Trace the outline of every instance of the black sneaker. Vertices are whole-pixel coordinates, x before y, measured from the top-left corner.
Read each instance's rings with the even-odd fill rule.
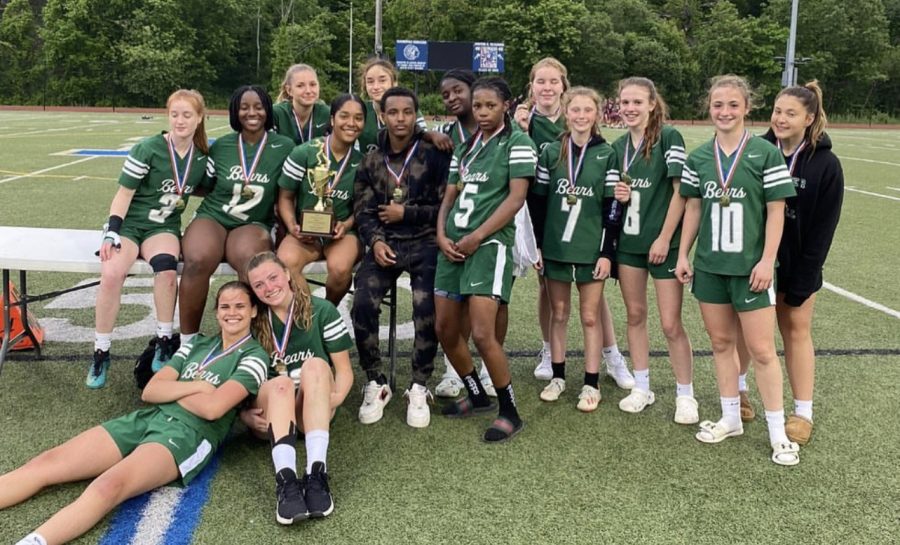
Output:
[[[328,483],[328,479],[324,463],[319,461],[313,463],[311,473],[304,476],[306,500],[310,518],[317,518],[325,517],[333,512],[334,506]]]
[[[165,336],[157,339],[151,368],[154,373],[158,372],[172,357],[179,347],[179,342],[175,339],[169,336]]]
[[[285,525],[290,525],[296,521],[305,520],[309,516],[303,493],[302,484],[295,472],[290,469],[286,468],[279,471],[276,475],[276,497],[277,501],[276,514],[276,519],[278,523]]]

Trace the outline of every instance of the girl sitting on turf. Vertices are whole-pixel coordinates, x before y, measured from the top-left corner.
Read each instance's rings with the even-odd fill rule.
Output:
[[[276,475],[276,521],[286,525],[311,517],[325,517],[334,509],[326,472],[326,457],[329,441],[329,424],[336,410],[343,402],[352,386],[353,376],[349,354],[352,343],[347,327],[335,307],[326,300],[311,296],[303,276],[290,274],[286,266],[271,251],[255,255],[248,264],[247,274],[255,294],[263,304],[254,322],[254,334],[273,359],[268,372],[270,379],[263,385],[250,408],[241,413],[241,418],[256,436],[270,440]],[[297,423],[305,435],[306,453],[306,470],[301,482],[297,475],[295,447]]]
[[[523,205],[536,165],[536,156],[531,139],[523,132],[513,131],[507,114],[512,97],[507,83],[502,78],[488,77],[477,80],[472,88],[473,111],[480,131],[454,152],[446,191],[438,215],[437,240],[440,250],[435,278],[436,329],[443,348],[457,372],[463,378],[468,397],[444,407],[444,416],[463,417],[491,411],[493,407],[473,366],[466,339],[459,330],[463,312],[467,312],[475,344],[490,373],[499,401],[499,414],[482,438],[487,442],[503,442],[516,434],[525,426],[516,409],[507,357],[496,336],[496,319],[500,303],[510,301],[512,278],[512,247],[515,235],[514,216]]]
[[[600,98],[596,91],[585,87],[576,87],[569,90],[563,98],[562,107],[568,129],[562,133],[561,140],[547,145],[541,153],[533,193],[535,230],[542,257],[538,267],[542,272],[552,311],[550,332],[552,379],[539,395],[541,399],[549,402],[556,401],[565,389],[565,357],[572,282],[576,283],[579,294],[580,313],[584,342],[584,382],[577,405],[578,410],[589,412],[596,410],[601,399],[599,388],[599,374],[603,336],[599,318],[605,279],[609,278],[622,205],[612,200],[614,186],[618,178],[617,161],[612,149],[600,135],[598,127]],[[604,201],[611,211],[604,214]]]
[[[329,107],[320,100],[320,87],[315,69],[305,64],[294,64],[287,69],[273,110],[275,131],[292,139],[295,145],[299,145],[326,134],[330,127],[330,118]]]
[[[110,360],[111,335],[119,309],[122,288],[129,270],[139,256],[145,259],[154,270],[154,300],[157,317],[157,343],[152,365],[154,371],[159,370],[178,348],[172,340],[175,305],[177,292],[176,271],[180,253],[181,217],[189,197],[203,182],[207,164],[208,144],[204,126],[205,108],[203,97],[197,91],[181,89],[171,94],[167,101],[169,130],[143,140],[130,150],[119,178],[119,187],[111,205],[109,219],[105,227],[99,254],[101,262],[101,277],[96,304],[94,355],[85,384],[90,388],[105,387]]]
[[[304,266],[323,257],[327,262],[326,298],[337,306],[351,286],[353,267],[360,257],[361,245],[354,228],[353,203],[354,182],[357,168],[364,156],[353,147],[365,124],[366,110],[362,99],[354,95],[344,94],[332,101],[330,120],[333,130],[327,137],[314,139],[295,148],[285,161],[278,182],[278,214],[286,226],[287,234],[278,247],[278,256],[294,274],[301,274]],[[323,150],[327,161],[327,166],[332,173],[327,182],[324,202],[329,203],[334,213],[334,226],[331,238],[302,235],[298,220],[303,210],[313,209],[319,199],[310,184],[311,171],[324,159],[319,157]]]
[[[89,530],[124,500],[173,482],[186,486],[210,461],[230,429],[240,403],[247,397],[256,395],[265,378],[269,360],[264,350],[250,335],[251,320],[257,313],[255,300],[249,288],[241,282],[233,281],[221,286],[216,296],[215,315],[222,332],[214,337],[198,336],[182,346],[160,371],[155,374],[143,391],[142,399],[152,405],[85,431],[62,445],[40,454],[21,467],[0,476],[0,510],[29,499],[47,486],[94,478],[79,498],[58,512],[17,545],[54,545],[71,541]]]
[[[786,437],[782,393],[782,372],[774,341],[775,311],[775,261],[784,221],[785,198],[795,196],[793,183],[780,151],[764,139],[750,135],[743,124],[752,107],[750,90],[746,81],[736,75],[715,77],[708,93],[709,115],[715,127],[715,138],[690,153],[684,168],[680,193],[687,199],[676,271],[677,278],[685,285],[693,281],[692,290],[699,302],[702,316],[711,341],[723,416],[717,422],[703,421],[695,437],[703,443],[716,443],[744,433],[739,411],[738,374],[739,365],[736,354],[736,336],[739,327],[754,362],[757,383],[765,407],[773,462],[780,465],[796,465],[799,461],[799,446]],[[696,239],[698,246],[692,267],[687,255]]]
[[[199,331],[203,310],[208,294],[210,277],[224,258],[243,280],[249,257],[272,248],[270,233],[275,221],[274,207],[277,191],[277,182],[284,161],[293,148],[293,140],[273,132],[273,114],[271,100],[265,90],[257,86],[242,86],[233,93],[229,105],[229,123],[234,132],[217,139],[211,147],[207,174],[212,179],[211,187],[185,232],[183,242],[184,268],[179,288],[181,343],[188,342]]]

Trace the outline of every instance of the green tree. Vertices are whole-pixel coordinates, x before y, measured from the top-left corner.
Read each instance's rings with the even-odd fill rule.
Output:
[[[0,21],[0,96],[14,103],[37,101],[35,95],[40,78],[38,29],[32,9],[27,0],[11,0],[4,9]]]

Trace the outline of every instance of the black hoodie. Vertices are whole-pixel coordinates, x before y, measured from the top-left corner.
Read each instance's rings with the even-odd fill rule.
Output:
[[[814,150],[811,146],[805,147],[796,159],[793,177],[797,196],[786,199],[784,230],[778,251],[777,290],[785,293],[785,303],[791,306],[799,306],[822,286],[822,269],[829,251],[840,216],[844,187],[843,171],[840,162],[832,152],[832,143],[829,136],[824,133]],[[776,144],[776,137],[771,129],[763,137]]]

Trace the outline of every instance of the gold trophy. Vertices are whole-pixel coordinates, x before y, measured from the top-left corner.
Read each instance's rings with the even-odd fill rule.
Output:
[[[332,200],[327,194],[328,182],[336,173],[329,168],[329,161],[323,140],[317,144],[319,150],[316,156],[317,165],[308,170],[309,187],[311,191],[318,199],[312,210],[304,209],[300,211],[300,234],[319,237],[331,237],[333,232],[335,218],[332,206]]]

